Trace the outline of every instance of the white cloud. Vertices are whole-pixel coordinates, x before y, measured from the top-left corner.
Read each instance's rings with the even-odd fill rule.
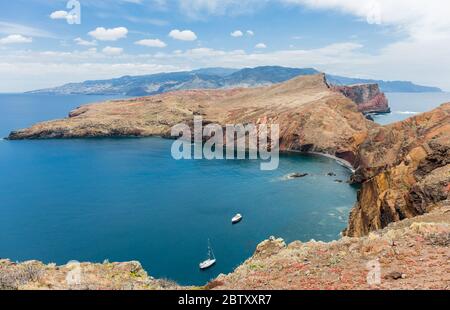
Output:
[[[254,36],[254,31],[250,30],[248,30],[246,31],[247,35],[252,36]]]
[[[99,27],[94,30],[88,33],[91,36],[98,40],[103,41],[115,41],[119,39],[124,38],[126,37],[128,33],[128,29],[124,27],[119,27],[115,28],[107,29],[103,27]]]
[[[23,36],[19,34],[14,34],[6,37],[0,38],[0,45],[13,44],[30,43],[33,41],[32,38]]]
[[[193,31],[189,30],[185,30],[181,31],[177,29],[173,29],[169,34],[170,37],[177,40],[188,41],[193,41],[197,40],[197,36],[196,35]]]
[[[135,44],[144,46],[151,47],[163,48],[167,46],[168,45],[164,42],[158,39],[145,39],[137,41],[136,40]]]
[[[67,19],[68,15],[68,13],[67,11],[59,10],[60,11],[55,11],[50,14],[50,18],[53,19]]]
[[[64,19],[66,20],[71,24],[75,23],[77,19],[77,15],[75,14],[69,14],[67,11],[61,10],[57,11],[55,11],[50,14],[50,18],[55,20]]]
[[[9,51],[0,49],[0,90],[4,91],[23,90],[48,86],[79,80],[93,79],[167,71],[176,71],[204,67],[220,66],[237,68],[264,65],[278,65],[294,67],[314,67],[320,70],[339,75],[390,80],[411,80],[420,84],[439,86],[450,91],[450,58],[448,54],[450,47],[450,19],[448,15],[450,8],[450,1],[434,0],[423,1],[419,0],[371,0],[367,1],[353,0],[276,0],[287,5],[298,5],[315,10],[333,10],[350,16],[364,23],[372,23],[374,28],[396,34],[397,42],[387,44],[384,48],[373,49],[372,44],[364,47],[353,38],[348,42],[342,42],[312,49],[293,48],[284,50],[261,49],[248,53],[242,50],[219,50],[207,48],[198,48],[168,53],[161,52],[142,55],[126,55],[122,49],[119,57],[111,57],[94,49],[83,52],[38,54],[28,51]],[[250,13],[257,9],[248,4],[259,2],[259,6],[268,1],[228,1],[188,0],[182,2],[188,16],[210,14],[214,15]],[[43,31],[17,24],[10,24],[0,21],[0,33],[7,35],[15,33],[33,37],[52,35]],[[183,31],[178,30],[174,35],[181,35]]]
[[[84,46],[95,46],[97,45],[97,41],[93,40],[94,41],[88,41],[78,37],[79,38],[74,39],[74,42],[79,45]]]
[[[268,46],[264,43],[260,43],[256,44],[255,48],[260,49],[266,49],[267,47]]]
[[[107,46],[101,51],[105,54],[111,56],[117,56],[122,54],[123,52],[123,48],[113,47]]]
[[[232,38],[233,37],[241,37],[243,36],[243,32],[239,30],[237,30],[231,33]]]
[[[333,10],[352,15],[366,23],[375,24],[398,35],[403,34],[404,38],[392,43],[377,51],[373,51],[371,55],[364,55],[369,63],[364,67],[359,69],[369,75],[389,79],[412,80],[419,83],[434,85],[450,90],[450,78],[446,72],[450,72],[450,58],[448,54],[450,47],[450,19],[447,14],[450,10],[450,1],[444,0],[371,0],[363,3],[357,0],[279,0],[287,4],[299,5],[318,10]]]
[[[423,37],[429,35],[434,36],[440,33],[450,33],[450,18],[448,18],[448,12],[450,12],[450,2],[446,0],[430,0],[426,1],[420,0],[374,0],[362,2],[358,0],[343,0],[339,1],[333,0],[279,0],[285,3],[305,6],[314,9],[338,10],[344,13],[353,15],[367,22],[384,25],[398,27],[398,29],[406,32],[413,37]]]
[[[84,51],[62,52],[35,52],[28,50],[0,50],[0,91],[8,92],[34,89],[58,85],[69,82],[117,77],[123,75],[139,75],[159,72],[178,71],[207,67],[224,67],[239,68],[266,65],[278,65],[292,67],[314,67],[319,70],[344,76],[393,80],[411,80],[417,83],[450,89],[450,78],[449,74],[450,61],[446,50],[438,49],[428,43],[427,48],[433,49],[426,55],[439,61],[425,60],[425,56],[420,54],[424,48],[411,43],[404,42],[393,45],[376,54],[368,54],[363,45],[353,42],[341,42],[319,48],[309,49],[290,49],[274,51],[264,50],[248,53],[243,50],[218,50],[210,48],[196,48],[183,51],[147,53],[130,55],[123,52],[117,56],[91,49]]]

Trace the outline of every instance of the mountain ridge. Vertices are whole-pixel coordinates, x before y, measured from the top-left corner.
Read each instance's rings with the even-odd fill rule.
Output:
[[[204,89],[225,89],[242,87],[246,88],[251,87],[266,86],[287,81],[298,76],[313,75],[321,72],[313,68],[293,68],[277,66],[261,66],[261,67],[238,69],[216,67],[199,69],[190,71],[170,72],[136,76],[125,76],[104,80],[89,80],[79,83],[70,83],[56,87],[31,91],[27,93],[70,94],[99,95],[114,95],[139,96],[154,95],[179,90]],[[360,84],[378,84],[382,92],[442,92],[440,88],[417,85],[407,81],[389,81],[351,78],[334,75],[326,74],[327,81],[332,85],[341,86]]]

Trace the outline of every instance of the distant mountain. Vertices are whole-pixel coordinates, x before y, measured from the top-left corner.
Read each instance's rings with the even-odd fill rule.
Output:
[[[383,92],[400,92],[413,93],[436,92],[442,92],[441,88],[425,86],[417,85],[409,81],[386,81],[380,80],[362,79],[350,78],[333,75],[327,75],[327,79],[331,84],[336,85],[341,85],[364,84],[378,84],[380,88]]]
[[[166,73],[138,76],[126,76],[119,78],[107,80],[97,80],[66,84],[58,87],[33,91],[28,93],[71,94],[106,95],[116,95],[139,96],[152,95],[176,90],[199,89],[224,89],[238,87],[252,87],[269,85],[286,81],[298,76],[312,75],[320,72],[312,68],[291,68],[275,66],[264,66],[253,68],[238,69],[222,68],[208,68],[190,71]],[[439,88],[416,85],[411,82],[395,81],[382,81],[350,78],[333,75],[327,75],[327,79],[330,84],[337,85],[370,84],[374,83],[379,84],[381,90],[385,92],[441,92]]]
[[[213,67],[215,68],[207,68],[199,69],[191,71],[193,73],[211,75],[215,75],[224,77],[232,74],[238,71],[239,71],[239,69],[225,68],[217,67]]]
[[[302,69],[272,66],[264,66],[266,67],[246,68],[238,71],[224,78],[227,85],[249,87],[263,85],[271,85],[271,84],[284,82],[298,76],[313,75],[321,72],[311,68]]]

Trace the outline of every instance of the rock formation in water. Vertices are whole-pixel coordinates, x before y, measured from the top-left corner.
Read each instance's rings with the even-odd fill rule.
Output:
[[[358,84],[360,85],[344,86],[333,86],[333,89],[340,92],[355,102],[358,106],[359,111],[369,114],[370,113],[390,113],[390,108],[385,94],[380,91],[378,84]]]

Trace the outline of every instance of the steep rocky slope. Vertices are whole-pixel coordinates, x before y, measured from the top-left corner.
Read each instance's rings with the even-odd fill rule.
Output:
[[[389,113],[390,111],[388,101],[384,93],[380,91],[378,84],[358,84],[360,85],[344,86],[334,86],[333,89],[340,92],[355,102],[358,106],[359,111],[366,113]]]
[[[358,169],[353,177],[354,182],[363,183],[356,207],[352,210],[346,235],[359,236],[365,235],[371,231],[382,228],[393,222],[423,214],[429,211],[431,204],[447,199],[449,193],[450,175],[450,102],[434,110],[388,126],[372,128],[364,143],[360,146],[355,165]]]
[[[209,285],[218,289],[312,289],[316,290],[365,289],[450,289],[450,212],[449,201],[428,214],[393,224],[386,228],[372,233],[368,237],[356,238],[345,237],[340,240],[329,243],[312,241],[303,243],[297,241],[288,245],[281,239],[272,238],[261,243],[253,256],[240,266],[232,274],[220,276]],[[377,279],[377,268],[380,274]]]
[[[202,115],[205,123],[232,124],[263,123],[280,125],[280,146],[282,150],[309,151],[321,152],[338,156],[350,162],[354,161],[358,146],[362,143],[369,129],[377,125],[367,120],[359,112],[356,104],[341,94],[330,89],[325,80],[324,74],[300,77],[281,84],[260,88],[247,89],[182,91],[128,100],[122,100],[84,106],[72,111],[69,118],[37,124],[29,128],[10,133],[9,139],[31,139],[124,136],[169,136],[172,126],[181,123],[191,124],[195,115]]]

